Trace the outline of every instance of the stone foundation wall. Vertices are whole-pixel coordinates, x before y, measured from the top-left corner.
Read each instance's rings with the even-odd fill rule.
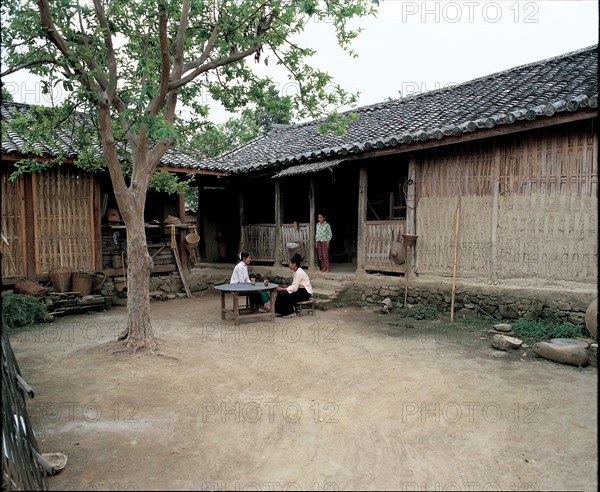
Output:
[[[551,318],[578,325],[585,323],[585,312],[590,304],[597,296],[597,292],[589,292],[567,291],[559,289],[505,288],[497,288],[476,285],[462,286],[456,288],[454,301],[455,315],[473,315],[488,316],[496,320],[537,319]],[[419,305],[431,305],[443,312],[450,312],[452,299],[452,288],[450,283],[413,281],[408,284],[407,307]],[[354,284],[354,297],[356,301],[378,304],[388,296],[395,306],[403,307],[407,284],[398,282],[382,286],[383,282],[378,284],[371,281],[361,281],[357,279]]]

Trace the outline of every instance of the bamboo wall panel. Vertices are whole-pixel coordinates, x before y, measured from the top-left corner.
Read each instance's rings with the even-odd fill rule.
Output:
[[[426,198],[420,201],[417,210],[417,228],[416,255],[417,273],[452,277],[456,239],[456,226],[458,197],[440,198],[441,199]],[[490,276],[489,265],[493,248],[491,241],[491,211],[492,197],[462,196],[460,202],[460,215],[457,257],[457,277],[487,280]]]
[[[549,196],[544,194],[533,194],[529,196],[504,196],[500,198],[501,221],[498,228],[498,278],[526,278],[546,283],[556,279],[583,282],[596,282],[598,266],[598,229],[597,199],[576,195]]]
[[[277,260],[287,263],[290,257],[290,255],[286,246],[288,242],[297,243],[300,245],[300,253],[308,260],[309,234],[309,223],[298,223],[297,226],[293,224],[282,224],[280,232],[280,244],[275,245],[277,253]]]
[[[3,172],[0,177],[0,196],[1,201],[0,206],[1,216],[0,231],[2,235],[0,239],[0,251],[2,255],[2,275],[7,277],[14,276],[25,276],[27,271],[27,263],[26,246],[27,236],[25,230],[25,211],[24,182],[25,178],[22,174],[14,181],[10,181],[8,173]]]
[[[503,140],[500,167],[500,195],[531,195],[537,193],[555,196],[566,195],[597,196],[598,170],[597,137],[595,133],[595,125],[591,120],[570,127],[566,130],[547,129],[539,132],[530,132]]]
[[[93,270],[95,266],[94,215],[94,194],[93,177],[75,169],[67,166],[41,174],[32,174],[33,183],[36,251],[36,273],[45,273],[56,267],[68,267],[74,270]]]
[[[275,261],[275,251],[274,247],[275,239],[275,224],[253,224],[242,226],[243,234],[243,238],[242,249],[251,253],[254,261]]]
[[[290,256],[286,246],[288,242],[298,243],[304,257],[308,259],[309,233],[309,224],[305,223],[300,223],[297,228],[294,224],[281,224],[279,239],[280,244],[275,244],[275,224],[253,224],[242,226],[244,239],[243,246],[247,251],[251,252],[254,260],[259,261],[277,262],[282,261],[287,262]]]
[[[492,178],[494,162],[494,149],[489,143],[471,142],[447,148],[432,149],[418,158],[417,198],[435,197],[435,199],[462,196],[487,196],[492,194]]]
[[[406,220],[389,220],[387,221],[367,221],[365,229],[365,247],[366,249],[364,269],[371,271],[394,272],[401,273],[405,272],[405,263],[399,265],[393,262],[389,257],[390,250],[393,242],[398,241],[403,242],[402,234],[404,234],[406,229]]]
[[[473,277],[489,282],[526,278],[539,285],[558,280],[597,282],[597,244],[598,203],[597,168],[598,146],[594,120],[581,122],[488,140],[474,145],[462,145],[430,151],[417,158],[417,173],[416,268],[418,273],[447,276],[452,274],[457,201],[460,193],[461,207],[457,273],[459,277]],[[496,211],[493,202],[494,172],[498,175],[498,197]],[[497,218],[497,225],[492,221],[495,214]]]

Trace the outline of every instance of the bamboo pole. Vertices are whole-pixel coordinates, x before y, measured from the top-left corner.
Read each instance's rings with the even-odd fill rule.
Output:
[[[454,250],[453,271],[452,289],[451,304],[451,322],[455,321],[454,320],[454,307],[456,284],[456,275],[457,267],[458,247],[459,231],[460,219],[460,210],[461,198],[459,194],[458,199],[456,217],[455,240]]]

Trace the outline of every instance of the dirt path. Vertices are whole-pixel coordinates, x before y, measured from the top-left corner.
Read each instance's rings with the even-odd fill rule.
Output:
[[[51,490],[467,490],[597,490],[597,367],[579,369],[538,359],[522,350],[512,354],[495,351],[479,336],[491,326],[478,327],[398,320],[360,307],[348,307],[272,323],[243,322],[238,328],[220,319],[218,294],[210,293],[196,299],[176,300],[152,304],[155,332],[163,352],[174,358],[114,353],[121,345],[113,340],[125,322],[126,310],[120,307],[109,312],[61,319],[38,330],[27,330],[10,338],[24,376],[37,394],[27,405],[43,452],[63,452],[69,457],[67,467],[48,482]]]

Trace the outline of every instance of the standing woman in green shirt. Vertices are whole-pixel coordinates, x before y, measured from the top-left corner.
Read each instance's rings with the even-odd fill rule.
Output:
[[[326,222],[326,216],[323,214],[319,214],[317,218],[318,222],[316,225],[316,237],[315,235],[316,244],[315,244],[318,254],[318,258],[321,265],[321,271],[325,272],[329,272],[329,243],[332,238],[332,231],[329,223]]]

